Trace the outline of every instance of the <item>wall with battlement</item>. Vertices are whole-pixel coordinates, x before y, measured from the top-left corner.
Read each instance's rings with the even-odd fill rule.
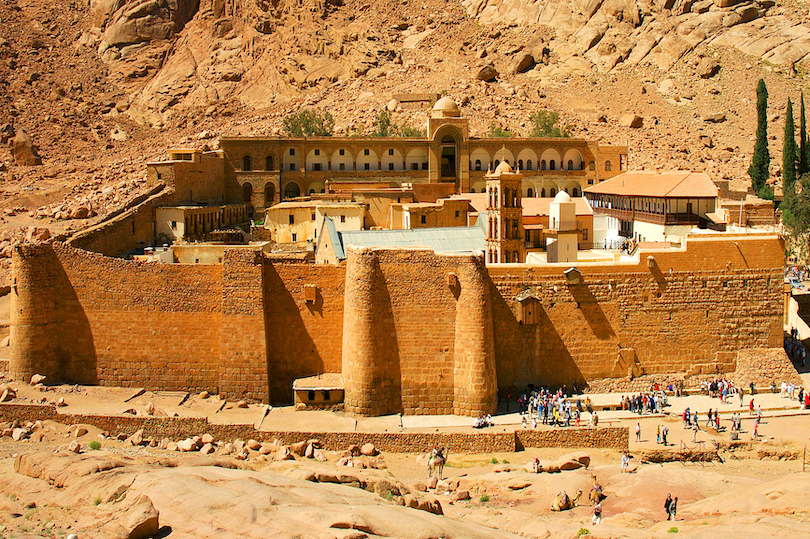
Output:
[[[10,376],[23,380],[36,373],[67,382],[217,392],[229,397],[279,403],[292,403],[292,380],[325,372],[342,372],[345,386],[346,412],[373,416],[390,413],[480,415],[494,410],[499,388],[502,396],[529,383],[559,385],[606,377],[670,373],[705,374],[734,371],[740,350],[781,346],[783,243],[775,236],[705,236],[690,238],[683,248],[641,252],[638,262],[578,263],[580,283],[570,285],[563,272],[569,265],[484,265],[481,256],[438,255],[422,250],[349,249],[347,261],[339,266],[316,265],[245,250],[226,250],[222,265],[164,265],[111,259],[55,243],[15,249],[12,300]],[[535,314],[523,317],[517,298],[531,297]]]

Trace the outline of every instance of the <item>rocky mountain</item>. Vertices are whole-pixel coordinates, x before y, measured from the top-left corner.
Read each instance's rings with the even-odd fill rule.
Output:
[[[475,135],[486,136],[492,124],[522,136],[530,132],[529,115],[540,108],[558,111],[575,136],[630,146],[630,168],[696,168],[745,190],[755,125],[755,85],[763,77],[770,88],[769,114],[773,180],[778,183],[784,110],[788,96],[797,101],[804,84],[810,47],[808,5],[802,1],[670,0],[559,0],[186,0],[9,0],[0,5],[0,165],[3,176],[0,225],[10,243],[24,239],[29,227],[47,227],[55,235],[87,226],[142,192],[145,162],[165,155],[166,147],[184,144],[215,146],[218,135],[277,135],[284,115],[307,105],[331,111],[339,134],[369,130],[377,112],[388,107],[396,123],[422,128],[428,113],[391,100],[398,93],[445,93],[459,101]]]

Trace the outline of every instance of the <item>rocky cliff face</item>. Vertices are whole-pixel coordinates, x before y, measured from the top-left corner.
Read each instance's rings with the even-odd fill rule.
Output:
[[[790,66],[807,60],[810,50],[810,28],[790,16],[790,9],[776,6],[772,0],[755,1],[725,0],[662,0],[654,3],[641,0],[573,0],[560,2],[548,0],[462,0],[467,12],[482,24],[516,24],[524,26],[545,25],[553,28],[556,34],[556,49],[564,58],[584,57],[600,72],[607,72],[619,65],[650,64],[664,71],[671,69],[676,62],[702,45],[727,46],[775,64]]]

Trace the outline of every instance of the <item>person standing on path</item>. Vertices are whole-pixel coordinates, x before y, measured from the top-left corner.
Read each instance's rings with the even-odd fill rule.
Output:
[[[673,501],[671,494],[668,493],[667,497],[664,504],[665,511],[667,515],[667,520],[669,520],[670,514],[670,507]]]
[[[670,504],[669,509],[669,516],[668,520],[672,520],[675,521],[676,519],[677,507],[678,497],[675,497]]]
[[[627,469],[629,464],[629,457],[628,453],[623,453],[623,454],[621,458],[621,473],[627,473]]]
[[[754,415],[754,401],[753,397],[750,401],[749,406],[749,415]]]
[[[656,433],[657,435],[657,444],[660,444],[661,442],[661,424],[657,425]]]
[[[661,429],[661,434],[663,445],[667,446],[668,444],[667,439],[668,431],[668,427],[664,424]]]
[[[636,438],[636,442],[640,442],[641,440],[641,430],[640,423],[637,423],[637,425],[635,431]]]
[[[593,511],[592,524],[597,525],[601,523],[601,519],[602,509],[601,502],[597,502],[594,506]]]

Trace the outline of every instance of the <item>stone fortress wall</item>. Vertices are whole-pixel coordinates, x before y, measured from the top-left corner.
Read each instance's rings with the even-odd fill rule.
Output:
[[[537,266],[513,264],[484,266],[482,257],[434,254],[423,250],[351,250],[348,260],[339,266],[305,264],[241,250],[226,250],[222,265],[161,265],[109,258],[56,243],[21,246],[15,250],[12,301],[10,375],[21,380],[40,372],[55,381],[178,390],[219,392],[222,396],[278,403],[292,402],[292,380],[324,372],[343,372],[347,411],[368,416],[389,413],[478,415],[495,409],[497,397],[531,382],[558,385],[602,377],[674,372],[707,373],[734,371],[738,350],[781,346],[783,243],[777,236],[691,236],[683,248],[641,252],[639,263],[578,263],[581,284],[567,284],[564,264]],[[531,295],[532,317],[522,311],[526,295]]]

